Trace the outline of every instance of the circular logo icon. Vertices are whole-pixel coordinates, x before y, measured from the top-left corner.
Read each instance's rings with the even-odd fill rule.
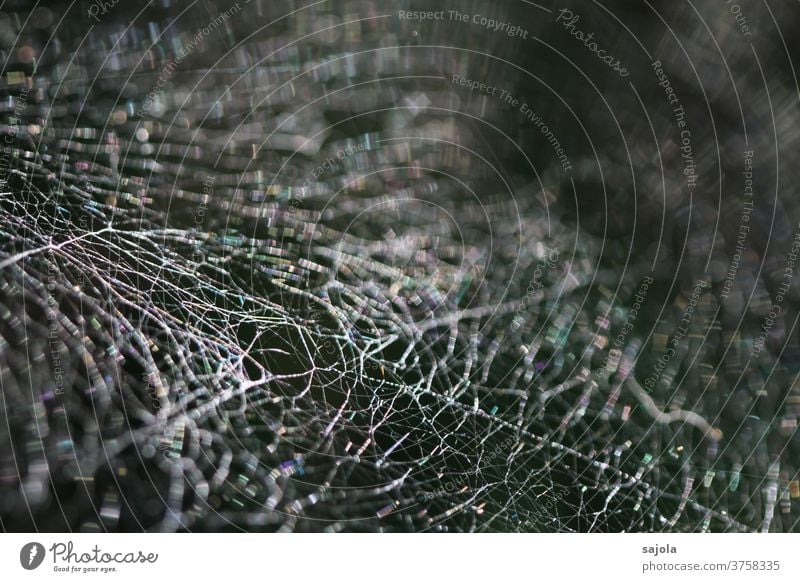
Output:
[[[27,570],[33,570],[40,566],[45,557],[45,549],[42,544],[35,542],[30,542],[23,546],[20,552],[20,562],[23,568]]]

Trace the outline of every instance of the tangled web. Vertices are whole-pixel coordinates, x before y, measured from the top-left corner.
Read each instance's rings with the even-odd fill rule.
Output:
[[[699,290],[689,341],[669,362],[655,391],[645,391],[634,363],[659,356],[651,332],[681,318],[698,277],[666,293],[662,312],[640,305],[651,267],[644,259],[620,272],[603,261],[609,243],[550,216],[560,194],[546,176],[510,186],[489,160],[480,120],[454,121],[447,95],[437,94],[435,79],[384,79],[427,74],[453,56],[411,58],[399,47],[374,71],[374,54],[332,56],[325,39],[276,53],[270,42],[248,48],[269,64],[243,66],[236,52],[210,69],[188,59],[173,79],[176,89],[155,95],[144,112],[145,90],[119,93],[119,80],[137,70],[136,87],[153,87],[166,59],[143,65],[135,34],[128,32],[110,52],[86,45],[66,72],[66,48],[34,73],[7,73],[3,134],[15,142],[0,196],[0,376],[3,414],[0,429],[0,519],[5,530],[198,531],[716,531],[796,528],[788,493],[796,469],[773,452],[790,450],[778,429],[795,416],[784,398],[758,418],[741,399],[742,415],[724,414],[723,389],[702,390],[714,380],[715,348],[698,340],[719,324],[716,291]],[[360,28],[362,46],[382,46],[395,23]],[[609,340],[622,334],[624,346],[615,350]],[[311,25],[297,18],[293,34]]]

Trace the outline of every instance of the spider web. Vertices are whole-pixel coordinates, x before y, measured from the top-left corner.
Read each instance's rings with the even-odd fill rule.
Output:
[[[774,509],[788,498],[793,465],[777,462],[768,434],[791,413],[721,418],[722,400],[693,389],[713,377],[714,351],[695,341],[669,362],[661,387],[647,395],[634,363],[658,355],[646,337],[665,320],[644,309],[620,351],[607,344],[628,322],[649,266],[642,259],[620,275],[604,262],[605,242],[549,215],[560,194],[551,174],[509,185],[489,159],[496,138],[476,121],[453,123],[452,97],[432,80],[394,78],[446,69],[454,57],[442,51],[424,61],[394,47],[375,70],[375,54],[335,54],[325,40],[276,52],[270,43],[249,47],[270,60],[256,67],[234,66],[239,54],[210,69],[203,49],[188,59],[142,117],[143,90],[117,97],[131,69],[138,89],[154,86],[167,58],[138,69],[143,52],[129,31],[110,52],[86,45],[66,72],[67,49],[48,44],[55,56],[17,87],[7,82],[4,134],[15,142],[0,198],[0,340],[3,424],[0,434],[0,517],[5,530],[550,531],[669,531],[795,529],[793,513]],[[718,324],[717,299],[701,292],[691,333],[702,335]],[[360,29],[359,46],[386,47],[395,23]],[[309,19],[292,20],[286,35],[304,35],[331,14],[309,9]],[[663,300],[677,320],[697,278]],[[671,393],[670,378],[691,373],[695,383]],[[489,105],[482,119],[500,118],[502,111]],[[233,20],[216,31],[222,44]],[[261,102],[263,83],[275,90]]]

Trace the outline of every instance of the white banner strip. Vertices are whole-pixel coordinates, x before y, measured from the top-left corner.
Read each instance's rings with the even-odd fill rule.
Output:
[[[0,580],[85,580],[133,581],[178,579],[186,582],[283,579],[339,581],[516,580],[578,580],[580,575],[592,580],[726,580],[757,581],[799,580],[798,537],[788,534],[753,535],[747,534],[456,534],[326,534],[76,534],[0,534]]]

